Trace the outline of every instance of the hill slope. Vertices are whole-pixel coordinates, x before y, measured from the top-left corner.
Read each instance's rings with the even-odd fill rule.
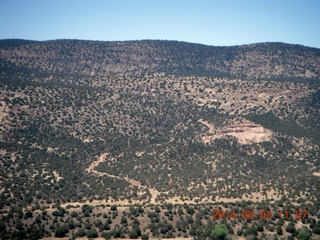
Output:
[[[167,41],[100,42],[69,40],[35,42],[8,40],[0,43],[0,217],[0,237],[13,239],[40,236],[60,235],[91,234],[95,231],[116,238],[142,232],[154,237],[211,236],[216,225],[211,219],[214,209],[220,209],[240,212],[252,209],[259,215],[259,211],[272,210],[272,219],[220,219],[226,226],[230,235],[247,236],[257,231],[260,224],[258,237],[275,234],[296,237],[303,231],[319,234],[320,198],[320,113],[319,50],[293,45],[271,43],[232,47],[215,47]],[[297,209],[309,211],[307,217],[301,221],[294,220]],[[301,81],[273,81],[269,78],[287,79]],[[286,219],[281,219],[279,211],[288,212]],[[274,72],[285,69],[281,77]],[[311,75],[315,81],[311,84],[308,80]],[[161,209],[153,205],[162,204]]]
[[[122,73],[145,73],[164,72],[170,74],[177,74],[223,76],[257,79],[282,79],[295,78],[320,79],[320,49],[282,43],[265,43],[227,47],[218,47],[182,42],[153,40],[118,42],[107,42],[72,40],[60,40],[40,42],[17,40],[1,40],[0,45],[0,60],[1,66],[11,66],[44,72],[98,76]]]

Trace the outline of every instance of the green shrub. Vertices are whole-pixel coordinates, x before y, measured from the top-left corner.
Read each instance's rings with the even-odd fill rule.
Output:
[[[91,229],[89,230],[88,230],[86,234],[88,238],[97,238],[98,236],[98,234],[96,230],[95,229]]]
[[[213,235],[215,238],[220,240],[221,239],[225,239],[225,238],[227,234],[227,230],[225,225],[220,224],[216,226],[212,233],[213,233]]]

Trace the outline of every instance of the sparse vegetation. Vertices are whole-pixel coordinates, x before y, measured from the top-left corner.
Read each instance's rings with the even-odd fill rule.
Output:
[[[207,46],[167,41],[146,41],[111,43],[67,40],[39,42],[0,41],[0,239],[37,239],[45,237],[131,238],[136,239],[187,237],[218,239],[241,236],[250,239],[269,237],[308,239],[320,234],[320,194],[319,190],[320,172],[320,119],[319,50],[299,46],[274,43],[226,48],[212,48]],[[241,214],[239,218],[226,217],[212,220],[214,209],[230,213],[234,211]],[[296,210],[307,210],[307,215],[302,219],[296,220]],[[253,64],[249,66],[240,61],[241,52]],[[241,216],[243,210],[252,212],[260,218],[251,219],[252,214]],[[295,56],[304,56],[304,61],[295,62]],[[270,53],[267,59],[264,52]]]

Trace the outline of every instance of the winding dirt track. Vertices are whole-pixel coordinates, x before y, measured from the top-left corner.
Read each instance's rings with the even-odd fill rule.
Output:
[[[127,181],[129,183],[134,186],[136,186],[140,189],[145,189],[149,190],[150,194],[151,194],[150,203],[156,203],[156,199],[160,192],[156,190],[143,185],[138,181],[131,179],[127,177],[121,177],[114,175],[102,172],[100,172],[94,169],[97,166],[101,163],[105,161],[106,161],[106,157],[110,154],[106,152],[106,153],[101,154],[97,159],[96,161],[92,162],[88,168],[86,168],[85,172],[89,174],[94,174],[100,176],[107,176],[109,177]]]
[[[153,204],[157,204],[156,199],[161,193],[169,193],[167,192],[160,192],[155,189],[146,186],[141,184],[140,182],[133,179],[131,179],[127,177],[122,177],[102,172],[100,172],[94,169],[97,166],[101,163],[105,161],[106,161],[106,157],[110,154],[106,152],[97,157],[97,160],[91,163],[90,166],[84,171],[88,174],[93,174],[99,176],[106,176],[126,181],[131,184],[131,185],[136,186],[141,190],[145,189],[149,191],[151,195],[151,198],[149,199],[149,203]],[[192,201],[183,201],[177,198],[173,198],[168,200],[168,202],[175,203],[185,203],[187,202],[191,203],[195,203]],[[217,201],[234,202],[235,200],[236,199],[218,198]],[[276,200],[281,199],[275,195],[277,195],[278,194],[271,192],[267,194]],[[265,199],[269,197],[265,196],[262,196],[261,193],[256,193],[255,197],[259,197],[261,199]],[[252,199],[248,197],[244,197],[241,199],[239,199],[239,201],[244,200],[250,200]],[[317,173],[313,174],[320,177],[320,173]],[[99,203],[100,204],[102,202],[97,202],[97,204]],[[207,202],[211,202],[210,200]]]

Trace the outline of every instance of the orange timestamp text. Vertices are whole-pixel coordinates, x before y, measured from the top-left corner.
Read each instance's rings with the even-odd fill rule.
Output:
[[[273,214],[271,210],[259,210],[261,211],[248,210],[234,211],[236,210],[231,211],[227,210],[213,210],[213,214],[212,218],[213,220],[226,219],[251,219],[249,220],[258,219],[271,219],[273,218]],[[295,212],[283,211],[279,210],[277,213],[277,218],[282,219],[289,219],[289,218],[293,213],[297,221],[298,220],[307,218],[307,211],[305,210],[296,210]]]

